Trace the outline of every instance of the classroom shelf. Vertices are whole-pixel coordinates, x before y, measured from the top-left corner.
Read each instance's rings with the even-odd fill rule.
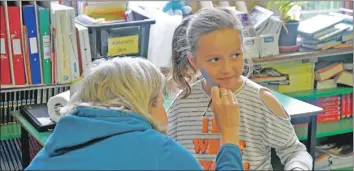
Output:
[[[338,121],[325,123],[318,123],[316,137],[318,138],[336,135],[353,132],[353,118],[346,118],[348,119],[343,119]],[[294,129],[300,141],[301,140],[306,140],[307,138],[307,125],[303,124],[304,125],[295,125]]]
[[[14,124],[10,124],[0,125],[0,140],[5,140],[17,138],[20,138],[21,133],[20,135],[21,129],[20,124],[16,123]]]
[[[330,171],[344,171],[342,170],[351,171],[349,170],[353,171],[353,167],[347,167],[345,168],[333,169]]]
[[[300,100],[304,100],[315,99],[321,97],[325,97],[338,95],[351,93],[353,92],[353,88],[351,87],[340,87],[331,89],[316,90],[318,89],[311,90],[294,92],[288,93],[283,93],[289,96]]]
[[[1,91],[2,93],[9,92],[22,91],[33,90],[43,88],[49,88],[66,87],[71,85],[69,84],[52,84],[48,85],[42,84],[38,84],[40,85],[1,85]]]
[[[253,59],[253,63],[256,64],[272,63],[279,62],[307,59],[312,58],[316,58],[332,56],[338,55],[351,54],[353,53],[353,47],[349,47],[345,48],[335,49],[331,49],[320,51],[316,51],[308,50],[292,53],[286,53],[275,56],[273,56],[258,58]]]

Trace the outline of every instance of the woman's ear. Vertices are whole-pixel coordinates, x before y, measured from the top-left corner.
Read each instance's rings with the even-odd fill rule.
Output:
[[[193,55],[189,52],[188,51],[187,55],[189,63],[196,69],[196,64],[195,57],[193,57]]]

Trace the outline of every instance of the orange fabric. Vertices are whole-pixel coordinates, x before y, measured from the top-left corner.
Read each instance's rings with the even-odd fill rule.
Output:
[[[214,171],[216,167],[216,162],[213,161],[209,169],[209,170]]]
[[[200,165],[205,169],[203,170],[207,170],[206,171],[210,169],[213,163],[213,161],[209,160],[199,160]]]
[[[216,121],[215,119],[212,119],[212,127],[211,132],[214,133],[219,133],[217,126]]]
[[[244,162],[246,163],[243,163],[244,170],[248,170],[250,168],[250,164],[248,162]]]
[[[208,145],[208,140],[199,139],[195,139],[193,140],[194,148],[196,153],[205,153],[207,149]]]
[[[209,143],[208,143],[209,145],[208,150],[208,154],[217,154],[219,150],[220,146],[220,140],[218,139],[209,139]]]
[[[202,133],[208,133],[208,128],[209,118],[205,117],[204,119],[203,117],[202,124]]]

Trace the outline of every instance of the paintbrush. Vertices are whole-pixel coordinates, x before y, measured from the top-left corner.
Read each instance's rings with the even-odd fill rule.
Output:
[[[205,70],[206,69],[202,69],[202,73],[201,71],[203,77],[204,77],[207,83],[211,83],[211,85],[218,86],[219,88],[219,83],[215,83],[215,82],[213,83],[208,76],[208,75]],[[211,98],[208,104],[206,109],[204,110],[203,115],[204,117],[206,114],[206,113],[211,105],[212,101],[212,100]]]

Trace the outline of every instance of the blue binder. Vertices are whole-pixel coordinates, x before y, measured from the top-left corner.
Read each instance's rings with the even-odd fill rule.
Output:
[[[36,19],[35,10],[34,5],[24,5],[23,8],[23,17],[24,25],[25,25],[27,29],[28,41],[28,49],[30,61],[30,65],[32,81],[32,84],[41,84],[41,76],[40,63],[39,52],[37,36]]]

